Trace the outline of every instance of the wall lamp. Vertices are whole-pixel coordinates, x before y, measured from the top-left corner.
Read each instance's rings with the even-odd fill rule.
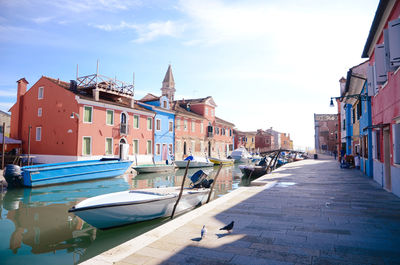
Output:
[[[79,114],[74,112],[73,111],[70,115],[70,118],[73,119],[74,117],[75,116],[78,120],[79,118]]]
[[[371,97],[367,95],[359,94],[355,94],[353,95],[349,95],[338,97],[331,97],[330,103],[330,107],[334,107],[334,104],[333,99],[342,99],[353,98],[357,99],[361,101],[369,101]]]

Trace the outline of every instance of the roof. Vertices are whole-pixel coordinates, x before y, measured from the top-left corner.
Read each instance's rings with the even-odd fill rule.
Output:
[[[100,96],[99,101],[95,101],[92,96],[92,95],[88,94],[84,94],[84,91],[80,90],[70,90],[70,83],[49,77],[45,76],[43,76],[43,77],[61,87],[66,89],[72,93],[76,94],[77,95],[81,98],[86,100],[108,104],[129,108],[131,108],[130,106],[130,102],[126,102],[129,99],[121,97],[121,101],[114,100],[116,99],[107,98],[105,94],[101,93],[100,92]],[[144,111],[151,113],[155,113],[156,112],[147,109],[137,104],[137,100],[135,100],[133,109]]]
[[[153,94],[149,93],[141,99],[138,101],[144,102],[153,101],[157,101],[161,98],[156,96]]]
[[[391,0],[380,0],[379,4],[376,11],[372,24],[370,29],[369,34],[362,53],[362,58],[368,58],[369,56],[369,51],[374,44],[373,42],[378,30],[379,26],[390,1]]]
[[[217,117],[215,117],[215,121],[218,123],[222,123],[232,127],[236,126],[234,124],[229,122]]]
[[[5,144],[20,144],[23,142],[20,140],[18,140],[10,138],[6,136],[5,137]],[[3,135],[4,134],[0,133],[0,144],[3,144]]]
[[[202,116],[193,112],[189,111],[182,107],[180,105],[178,101],[174,101],[176,102],[173,102],[171,109],[175,111],[177,115],[178,114],[188,116],[200,119],[204,119],[206,118]]]
[[[208,103],[215,107],[217,106],[214,101],[212,97],[210,96],[203,98],[192,99],[188,99],[176,100],[182,104],[188,104],[186,103],[195,104],[206,104],[208,100],[209,101]]]
[[[8,113],[0,110],[0,113],[10,117],[12,116]]]
[[[342,96],[347,95],[345,94],[352,95],[360,94],[365,83],[367,79],[367,74],[366,74],[369,60],[366,61],[360,64],[349,69],[347,76],[345,88],[344,92]],[[354,98],[346,98],[348,99],[344,99],[344,102],[351,104],[353,104],[358,100]]]

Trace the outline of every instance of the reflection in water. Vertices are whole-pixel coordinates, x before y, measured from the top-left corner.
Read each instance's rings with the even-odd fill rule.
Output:
[[[158,187],[177,186],[181,185],[185,169],[181,169],[175,172],[140,174],[136,176],[129,174],[117,178],[37,188],[14,189],[0,195],[0,242],[3,247],[0,251],[0,257],[6,257],[3,261],[15,264],[13,257],[20,255],[31,255],[26,250],[26,245],[30,247],[31,254],[39,254],[50,253],[64,256],[59,264],[73,264],[81,262],[156,227],[169,219],[158,219],[107,230],[98,230],[83,221],[72,213],[68,213],[68,209],[83,199],[107,193],[128,190]],[[214,187],[214,198],[238,187],[240,179],[235,178],[237,171],[236,167],[223,167]],[[46,258],[50,255],[43,255],[40,259],[40,264],[53,264],[54,259]],[[210,178],[214,178],[218,167],[202,169],[208,174]],[[199,169],[188,169],[188,176],[191,175]],[[39,260],[34,258],[29,264],[35,264],[34,260]],[[185,183],[189,185],[188,179]],[[25,252],[20,251],[25,248]]]

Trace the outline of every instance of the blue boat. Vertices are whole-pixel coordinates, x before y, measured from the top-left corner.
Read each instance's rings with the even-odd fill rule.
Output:
[[[79,181],[83,181],[113,177],[121,175],[125,173],[132,163],[132,161],[113,159],[101,159],[99,160],[78,161],[68,162],[25,166],[20,169],[20,174],[15,173],[8,176],[6,171],[5,177],[9,185],[16,186],[36,187],[38,186],[60,184]],[[22,177],[17,177],[18,174]]]

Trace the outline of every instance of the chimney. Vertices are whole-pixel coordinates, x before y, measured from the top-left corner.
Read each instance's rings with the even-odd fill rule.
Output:
[[[27,84],[29,84],[27,80],[24,78],[22,78],[17,81],[18,85],[17,96],[17,101],[19,100],[21,96],[22,96],[26,93],[27,89]]]

